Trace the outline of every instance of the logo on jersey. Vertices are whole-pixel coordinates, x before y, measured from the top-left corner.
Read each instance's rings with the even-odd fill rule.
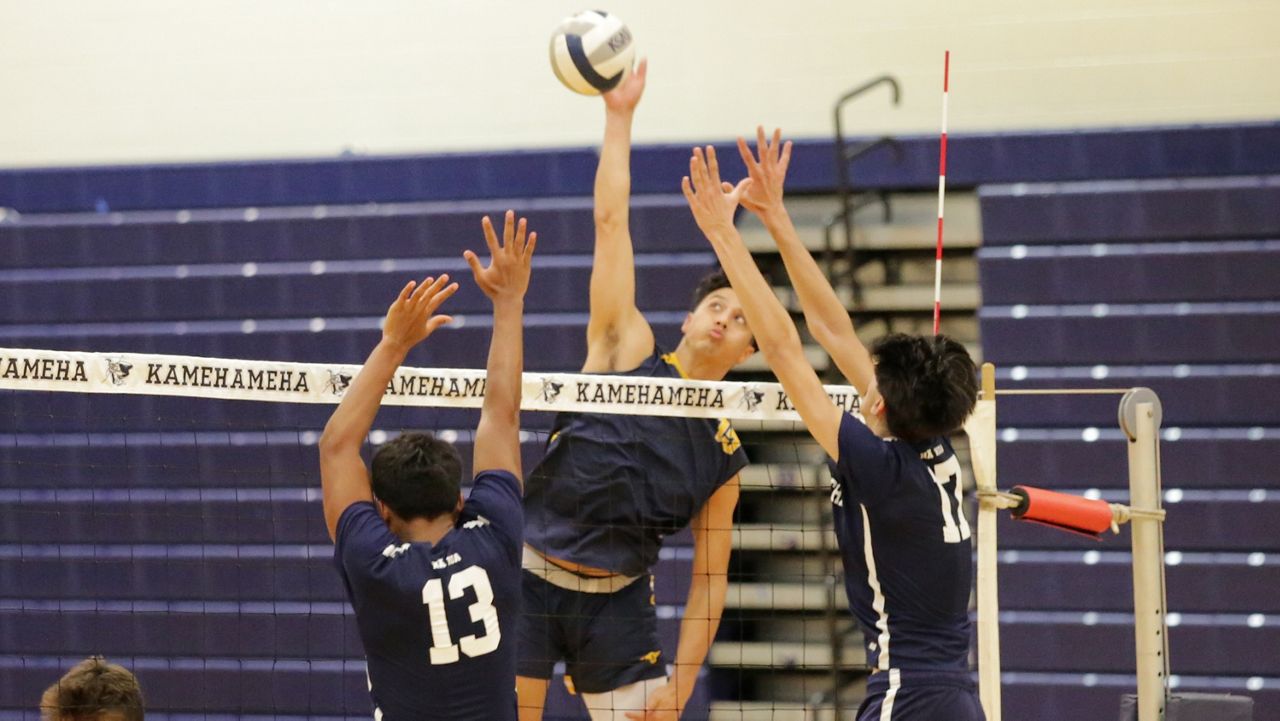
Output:
[[[720,419],[715,438],[721,445],[722,449],[725,454],[732,454],[741,447],[741,442],[738,436],[727,419]]]
[[[408,542],[403,544],[390,544],[384,548],[381,555],[385,557],[393,559],[407,552],[411,546]]]
[[[325,387],[331,394],[339,396],[343,395],[352,382],[353,376],[349,374],[335,372],[330,369],[327,373],[327,378],[325,382]]]
[[[558,398],[563,387],[563,383],[556,382],[551,378],[544,377],[542,380],[542,389],[539,397],[544,401],[548,403],[554,403]]]
[[[110,381],[113,385],[120,386],[125,384],[130,373],[133,367],[133,364],[117,359],[107,358],[107,369]]]
[[[660,659],[661,651],[659,650],[654,650],[639,657],[651,665],[656,665]]]

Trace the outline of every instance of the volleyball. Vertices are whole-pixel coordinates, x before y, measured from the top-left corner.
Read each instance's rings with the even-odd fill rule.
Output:
[[[615,88],[631,70],[634,56],[634,48],[631,32],[617,16],[603,11],[583,11],[563,20],[551,36],[550,60],[557,78],[567,87],[575,92],[586,95],[596,95]]]

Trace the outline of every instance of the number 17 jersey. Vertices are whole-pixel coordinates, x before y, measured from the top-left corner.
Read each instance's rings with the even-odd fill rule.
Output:
[[[374,718],[386,721],[438,720],[461,721],[503,721],[516,718],[515,674],[516,632],[521,592],[522,497],[518,480],[506,471],[483,471],[477,477],[455,527],[437,543],[404,543],[395,537],[370,501],[353,504],[343,511],[338,524],[335,559],[355,615],[366,656]]]

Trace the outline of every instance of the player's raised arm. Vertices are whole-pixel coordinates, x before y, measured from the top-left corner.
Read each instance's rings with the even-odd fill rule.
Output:
[[[601,372],[632,369],[652,352],[654,343],[652,330],[636,305],[634,255],[629,227],[631,131],[634,113],[645,88],[647,64],[643,59],[637,67],[617,88],[603,95],[606,111],[606,125],[594,186],[595,245],[590,288],[590,314],[587,331],[587,357],[582,370],[589,372]]]
[[[439,306],[458,289],[446,273],[435,279],[428,277],[420,284],[410,281],[391,305],[385,318],[382,337],[349,387],[343,399],[327,423],[319,442],[320,464],[324,515],[331,540],[335,540],[337,524],[344,510],[353,503],[372,500],[369,476],[359,451],[380,406],[385,389],[411,348],[424,340],[437,329],[452,320],[448,315],[434,315]]]
[[[738,148],[752,181],[742,194],[741,204],[759,217],[777,244],[788,274],[797,293],[808,328],[818,342],[830,355],[843,374],[864,397],[874,377],[874,364],[870,354],[855,332],[850,315],[816,262],[803,245],[783,202],[783,187],[791,156],[792,142],[781,143],[781,130],[775,130],[771,140],[766,136],[762,127],[757,127],[757,155],[753,156],[744,139],[738,138]]]
[[[733,213],[742,195],[755,182],[749,177],[735,187],[721,183],[714,148],[708,146],[705,153],[696,147],[690,160],[690,175],[683,179],[682,188],[697,223],[710,242],[738,297],[759,348],[795,406],[811,435],[834,458],[838,458],[837,438],[842,412],[827,396],[819,379],[805,358],[798,331],[786,310],[778,300],[756,265],[733,223]]]
[[[519,414],[523,360],[523,318],[524,298],[529,283],[532,256],[536,245],[536,233],[527,233],[526,220],[522,218],[517,222],[513,211],[507,211],[501,244],[487,215],[482,222],[490,256],[489,266],[485,267],[473,251],[463,253],[477,284],[492,302],[494,323],[487,363],[487,376],[484,401],[474,443],[473,471],[505,470],[522,479],[519,437]]]

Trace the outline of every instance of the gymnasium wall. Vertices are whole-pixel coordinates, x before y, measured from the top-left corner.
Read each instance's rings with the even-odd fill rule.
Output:
[[[165,0],[0,0],[0,167],[297,157],[576,145],[595,143],[601,126],[598,101],[574,96],[556,84],[546,58],[549,32],[561,17],[584,6],[581,0],[270,0],[173,3]],[[831,102],[844,90],[884,71],[899,76],[906,88],[902,106],[892,110],[883,89],[858,105],[850,119],[853,132],[931,133],[939,123],[942,50],[953,50],[951,129],[956,132],[1272,119],[1280,115],[1280,86],[1273,71],[1280,59],[1280,4],[1271,0],[1074,0],[1046,4],[1021,0],[879,1],[612,0],[599,6],[619,13],[632,26],[641,53],[651,58],[651,82],[635,134],[639,143],[728,138],[761,122],[780,125],[795,138],[829,135]]]

